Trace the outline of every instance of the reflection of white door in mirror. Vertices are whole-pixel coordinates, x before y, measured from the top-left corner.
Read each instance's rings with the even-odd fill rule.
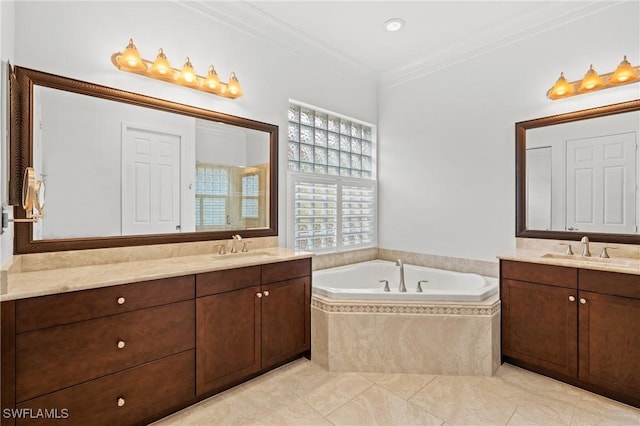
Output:
[[[635,132],[570,140],[566,140],[566,174],[567,178],[566,195],[566,229],[583,232],[628,233],[636,233],[636,147]]]
[[[183,136],[123,125],[122,170],[122,234],[129,235],[180,232],[180,211],[181,141]]]

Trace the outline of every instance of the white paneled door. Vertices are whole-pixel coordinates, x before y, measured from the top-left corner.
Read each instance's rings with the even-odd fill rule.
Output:
[[[180,170],[181,136],[147,129],[138,128],[123,124],[122,169],[122,235],[150,234],[180,232]]]
[[[567,158],[566,229],[586,232],[636,233],[636,133],[625,133],[582,139],[568,140],[566,144]]]

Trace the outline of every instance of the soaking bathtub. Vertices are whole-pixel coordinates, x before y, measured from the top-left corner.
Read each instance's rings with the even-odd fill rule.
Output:
[[[394,262],[376,260],[312,272],[311,348],[313,361],[330,371],[492,376],[500,364],[500,301],[498,295],[498,280],[474,274],[461,273],[411,265],[404,265],[406,292],[399,292],[400,269]],[[422,286],[423,292],[415,291],[419,280],[428,280]],[[390,291],[386,293],[380,280],[388,280]]]
[[[394,262],[379,260],[375,260],[317,271],[313,272],[313,294],[335,299],[379,300],[396,301],[435,301],[458,302],[475,302],[482,301],[498,293],[498,280],[494,278],[488,278],[476,274],[462,273],[411,265],[404,265],[404,272],[406,292],[399,292],[400,269]],[[390,291],[384,292],[384,284],[380,280],[387,280]],[[428,281],[421,283],[422,292],[416,292],[418,282],[422,280]]]

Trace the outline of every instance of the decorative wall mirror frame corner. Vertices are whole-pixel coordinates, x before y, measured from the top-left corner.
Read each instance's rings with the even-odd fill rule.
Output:
[[[228,239],[237,233],[247,238],[278,236],[278,126],[266,123],[147,96],[25,68],[9,65],[10,127],[9,203],[14,205],[14,218],[24,220],[26,213],[21,204],[22,180],[25,169],[34,166],[34,156],[47,167],[35,167],[37,172],[46,172],[48,196],[47,213],[39,225],[15,222],[14,253],[19,254]],[[36,227],[51,222],[49,226],[59,233],[61,228],[55,217],[86,218],[86,211],[92,209],[106,217],[101,208],[85,206],[82,201],[70,203],[60,199],[61,193],[73,193],[73,189],[63,185],[64,180],[50,176],[64,167],[43,163],[46,149],[53,150],[74,167],[83,162],[82,151],[76,148],[91,139],[104,139],[102,132],[97,131],[75,144],[52,148],[54,136],[48,140],[38,134],[34,145],[35,122],[41,130],[45,115],[52,124],[55,117],[63,118],[66,123],[52,125],[67,131],[70,121],[80,122],[86,117],[76,117],[72,111],[83,110],[86,103],[95,103],[104,108],[127,110],[114,115],[126,117],[117,123],[117,139],[97,146],[111,145],[120,162],[112,167],[119,174],[117,182],[110,181],[111,188],[118,187],[120,195],[107,205],[117,205],[125,216],[124,206],[137,203],[124,200],[126,191],[139,193],[137,169],[129,173],[136,189],[129,191],[125,186],[125,150],[125,131],[129,122],[150,133],[156,132],[156,127],[149,127],[151,123],[169,131],[169,137],[173,137],[172,123],[179,122],[188,129],[172,146],[158,137],[160,154],[176,151],[177,165],[161,170],[172,170],[157,177],[159,183],[167,174],[180,195],[174,195],[170,211],[181,220],[173,232],[147,232],[124,226],[124,219],[114,218],[121,232],[96,235],[64,235],[51,237]],[[198,179],[210,179],[205,183],[211,188],[211,171],[224,173],[229,187],[227,194],[199,193],[197,188],[206,186]],[[69,102],[69,97],[76,98],[82,107],[56,108],[55,113],[37,111],[37,120],[33,108],[44,108],[42,99],[64,99]],[[74,179],[80,183],[96,175],[96,182],[107,181],[97,170],[90,174],[78,172]],[[226,205],[224,213],[214,213],[226,218],[224,224],[207,216],[218,205]],[[108,161],[98,152],[87,162]],[[88,195],[86,189],[78,190],[81,201]],[[58,128],[43,133],[48,136],[61,133]],[[96,217],[94,222],[97,228],[103,221]],[[217,205],[206,205],[217,196]],[[195,139],[203,134],[207,137],[202,142]],[[168,192],[147,190],[144,194]],[[87,227],[93,226],[90,218],[85,221]],[[56,200],[63,208],[56,212]],[[194,211],[202,217],[193,219]],[[36,92],[42,97],[35,102]],[[150,173],[149,181],[157,176]],[[138,153],[134,147],[132,156]],[[111,122],[105,126],[115,127]],[[154,204],[167,205],[160,201]]]
[[[577,162],[576,151],[597,143],[606,144],[610,136],[628,135],[636,147],[630,157],[634,167],[632,185],[637,185],[640,174],[640,160],[636,151],[640,136],[640,99],[519,122],[515,124],[516,154],[516,237],[567,240],[579,240],[586,234],[592,241],[633,244],[640,244],[640,235],[637,224],[640,219],[640,194],[633,188],[635,199],[631,202],[623,200],[622,204],[629,205],[632,210],[631,215],[635,216],[626,227],[610,226],[614,231],[609,231],[606,224],[590,227],[587,220],[585,227],[574,225],[580,216],[576,195],[581,187],[576,179]],[[539,155],[548,150],[546,154],[549,173],[542,179],[534,179],[534,163],[538,169]],[[604,200],[597,210],[605,213],[595,213],[606,216],[608,197],[600,197]],[[527,167],[528,149],[536,152],[528,171]],[[617,207],[612,209],[619,218],[625,216],[626,212]],[[536,208],[542,220],[531,226]],[[541,197],[538,188],[546,188],[550,188]],[[593,180],[604,181],[601,175],[596,175]],[[533,182],[544,182],[543,186],[534,186]],[[623,127],[631,130],[618,130],[624,119]],[[546,208],[539,209],[541,199]],[[594,170],[601,170],[603,166],[594,166]],[[622,175],[618,181],[626,179]],[[595,133],[587,133],[597,129]],[[533,199],[528,203],[528,197]]]

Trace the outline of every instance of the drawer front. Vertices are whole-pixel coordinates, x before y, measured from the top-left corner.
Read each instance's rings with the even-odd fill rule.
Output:
[[[262,284],[281,281],[311,275],[311,259],[309,258],[303,259],[262,265]]]
[[[20,300],[16,301],[16,314],[17,332],[23,332],[81,321],[124,312],[186,300],[194,297],[194,275],[189,275],[129,284],[119,285],[101,288]]]
[[[580,290],[589,291],[609,295],[640,299],[640,275],[608,272],[592,270],[579,269],[579,286]]]
[[[194,350],[190,350],[137,367],[72,387],[19,404],[17,409],[31,409],[34,414],[38,409],[47,410],[61,417],[66,415],[67,419],[28,419],[18,420],[17,424],[88,425],[125,425],[138,424],[170,409],[180,407],[195,397],[195,374],[194,369],[195,357]]]
[[[19,402],[78,383],[122,370],[169,355],[194,348],[195,332],[195,313],[194,300],[191,300],[97,319],[20,334],[16,335],[16,400]]]
[[[204,273],[196,275],[196,297],[211,295],[244,288],[256,286],[260,284],[260,266],[247,267],[225,270]]]
[[[544,284],[553,286],[573,289],[577,288],[577,269],[573,268],[523,262],[501,260],[500,264],[501,266],[500,277],[506,279]]]

